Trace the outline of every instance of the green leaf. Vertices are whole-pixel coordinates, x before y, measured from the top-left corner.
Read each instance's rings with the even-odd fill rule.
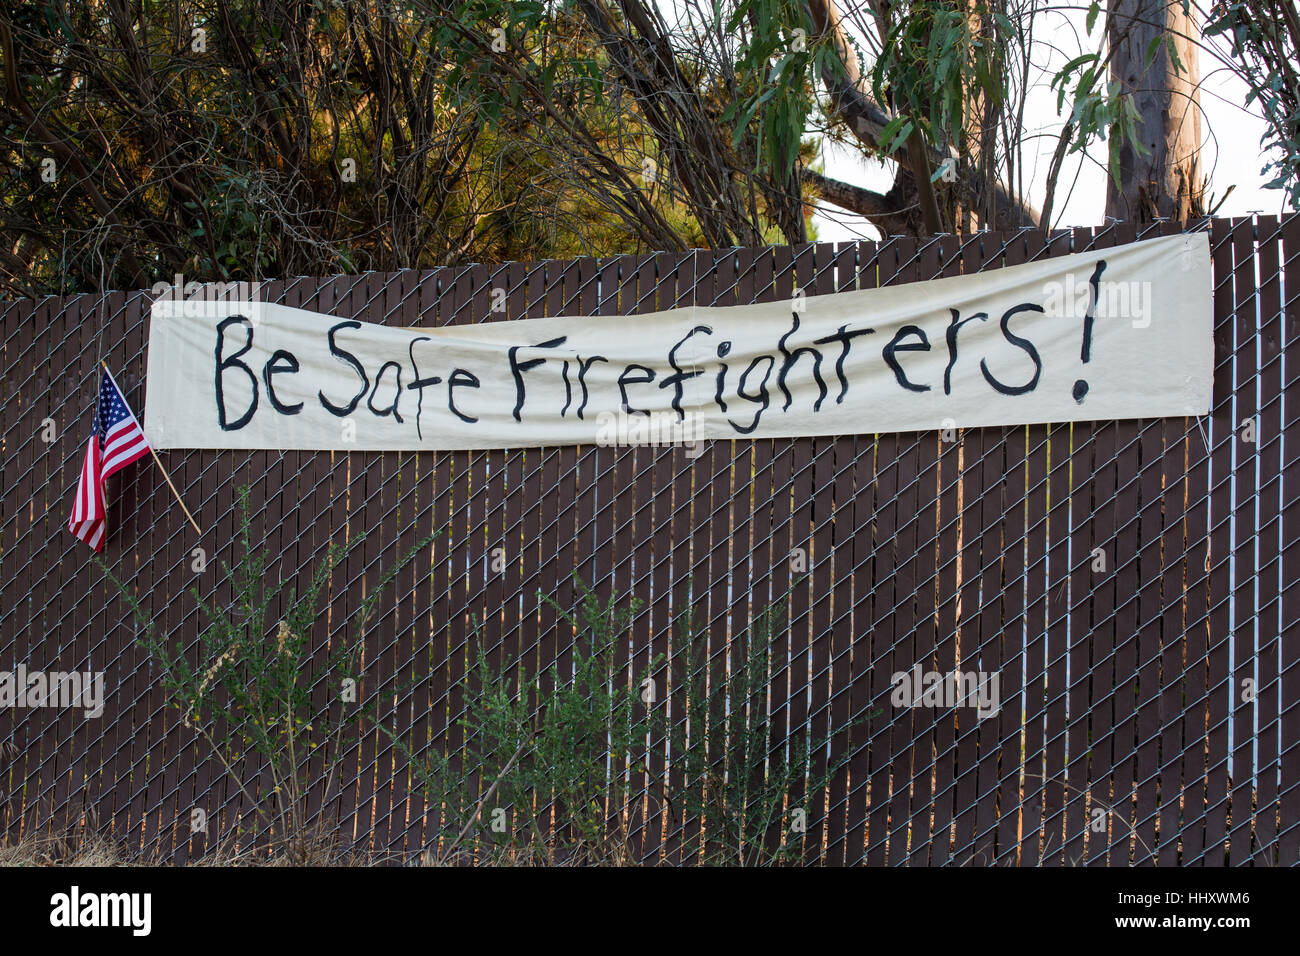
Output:
[[[1160,44],[1165,37],[1159,34],[1152,37],[1147,46],[1144,56],[1144,69],[1149,68],[1153,61]]]
[[[888,147],[886,152],[891,154],[897,150],[910,136],[915,128],[915,124],[909,120],[903,123],[901,128]]]
[[[1180,74],[1186,71],[1186,67],[1178,53],[1174,39],[1171,35],[1167,40],[1168,53],[1176,73]]]

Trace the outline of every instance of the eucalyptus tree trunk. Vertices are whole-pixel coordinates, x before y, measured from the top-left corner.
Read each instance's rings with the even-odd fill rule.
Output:
[[[1147,150],[1141,153],[1132,143],[1124,142],[1111,160],[1118,171],[1118,187],[1113,167],[1108,178],[1106,215],[1115,219],[1142,223],[1168,217],[1182,222],[1205,214],[1206,182],[1200,158],[1203,143],[1197,86],[1199,81],[1194,19],[1183,11],[1182,0],[1109,0],[1107,11],[1107,37],[1112,53],[1110,71],[1112,80],[1119,82],[1137,110],[1136,138]],[[1171,44],[1183,68],[1179,70],[1170,54]]]

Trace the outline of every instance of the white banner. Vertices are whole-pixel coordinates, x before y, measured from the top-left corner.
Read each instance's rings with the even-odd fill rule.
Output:
[[[1211,274],[1206,234],[1167,237],[979,273],[891,287],[731,307],[691,307],[634,316],[553,317],[438,328],[395,328],[260,302],[155,301],[152,308],[144,428],[154,447],[372,450],[477,449],[570,444],[660,444],[718,439],[832,435],[1056,422],[1199,415],[1209,412],[1213,364]]]

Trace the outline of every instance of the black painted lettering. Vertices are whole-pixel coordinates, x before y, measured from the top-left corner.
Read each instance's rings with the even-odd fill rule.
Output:
[[[337,345],[336,334],[341,329],[348,328],[361,329],[363,324],[357,321],[347,320],[338,323],[329,329],[328,338],[330,351],[337,361],[352,368],[361,380],[361,386],[356,394],[347,405],[336,405],[327,398],[322,391],[318,391],[319,400],[326,410],[339,417],[346,417],[352,414],[363,397],[367,394],[370,384],[364,368],[361,363],[353,354]]]
[[[1025,351],[1035,366],[1034,376],[1025,384],[1020,386],[1009,386],[996,379],[989,371],[986,360],[981,359],[981,369],[986,379],[998,392],[1008,395],[1019,395],[1032,391],[1038,383],[1042,368],[1042,362],[1036,349],[1030,341],[1011,332],[1009,325],[1011,317],[1022,312],[1032,312],[1043,313],[1044,309],[1039,304],[1025,303],[1013,307],[1004,312],[1000,324],[1003,335],[1009,343]]]
[[[531,346],[513,346],[508,351],[508,357],[512,374],[516,387],[516,402],[513,412],[513,416],[516,421],[521,421],[521,411],[525,401],[526,392],[524,378],[524,373],[541,365],[545,362],[545,358],[537,358],[519,363],[517,356],[520,349],[529,348],[549,349],[558,347],[566,341],[567,336],[562,336],[551,340]]]
[[[479,388],[481,383],[479,379],[472,373],[466,370],[458,368],[453,370],[448,379],[448,406],[450,411],[463,421],[473,424],[479,420],[475,417],[471,417],[463,413],[456,407],[455,402],[454,390],[459,387]]]
[[[263,377],[269,402],[276,411],[285,415],[295,415],[300,413],[304,406],[303,401],[292,405],[286,405],[279,400],[275,393],[272,376],[278,374],[291,374],[299,371],[299,362],[293,354],[283,349],[277,349],[263,367]]]
[[[219,425],[222,430],[229,431],[237,430],[245,426],[251,419],[258,405],[258,385],[256,376],[250,367],[238,358],[251,350],[254,333],[252,324],[248,317],[240,315],[231,315],[217,326],[217,338],[215,350],[216,365],[215,378],[215,395],[218,412]],[[252,394],[251,403],[243,415],[233,423],[228,422],[226,409],[223,378],[225,369],[235,367],[243,371],[249,378]],[[247,329],[247,339],[242,348],[229,357],[223,357],[225,335],[226,329],[236,324]]]
[[[893,371],[900,386],[911,391],[922,392],[930,390],[930,385],[918,385],[909,380],[896,356],[897,351],[930,351],[930,344],[924,331],[916,325],[908,325],[900,328],[883,350],[883,358]],[[919,342],[904,344],[903,340],[911,336],[919,337]]]

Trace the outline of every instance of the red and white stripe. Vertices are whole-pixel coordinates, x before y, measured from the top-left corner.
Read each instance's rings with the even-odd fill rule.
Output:
[[[74,506],[69,523],[69,530],[78,538],[97,551],[101,550],[106,530],[104,489],[97,435],[92,435],[89,440],[74,502]]]
[[[147,454],[150,449],[142,429],[132,414],[129,418],[120,422],[108,432],[106,444],[102,452],[101,480],[105,480],[117,471]]]

